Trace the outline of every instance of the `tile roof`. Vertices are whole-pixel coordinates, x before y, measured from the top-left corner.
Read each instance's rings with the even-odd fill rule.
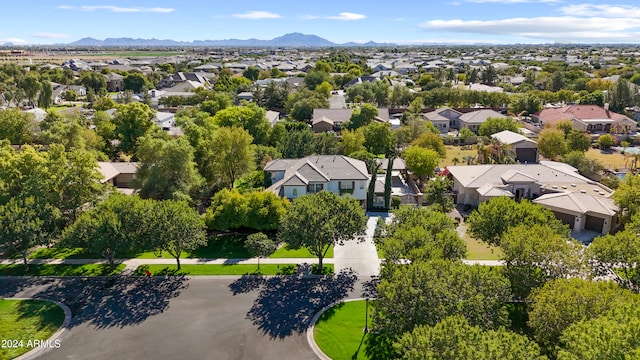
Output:
[[[508,130],[505,130],[494,134],[490,136],[496,139],[504,144],[511,145],[521,142],[525,142],[536,143],[536,142],[522,135]]]
[[[570,193],[556,193],[543,195],[532,201],[535,203],[547,206],[571,211],[576,213],[585,214],[591,213],[610,216],[614,216],[619,209],[611,199],[606,197],[596,196],[586,193],[572,192]]]
[[[563,120],[577,119],[584,120],[593,119],[606,120],[604,119],[617,120],[628,118],[624,115],[613,112],[596,105],[570,105],[560,108],[555,108],[543,109],[536,114],[537,117],[544,122],[552,124]]]
[[[494,110],[490,109],[482,109],[479,110],[463,114],[459,117],[460,121],[467,123],[474,124],[481,124],[485,122],[489,118],[506,118],[506,116]]]

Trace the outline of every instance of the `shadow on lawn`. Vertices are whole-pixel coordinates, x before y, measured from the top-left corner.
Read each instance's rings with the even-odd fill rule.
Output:
[[[263,333],[273,338],[282,339],[290,335],[303,333],[310,326],[310,322],[314,315],[322,308],[347,296],[349,292],[354,290],[357,277],[353,271],[344,271],[332,276],[308,277],[300,275],[266,278],[255,276],[244,276],[229,286],[234,295],[260,289],[258,297],[247,314],[247,318],[251,320]]]
[[[170,300],[178,296],[182,290],[188,287],[187,279],[183,276],[152,277],[122,276],[112,276],[114,277],[92,278],[81,277],[61,279],[55,281],[48,287],[36,293],[33,297],[60,301],[71,309],[73,317],[70,327],[86,323],[90,323],[97,328],[124,327],[138,324],[150,317],[164,312],[168,308]]]

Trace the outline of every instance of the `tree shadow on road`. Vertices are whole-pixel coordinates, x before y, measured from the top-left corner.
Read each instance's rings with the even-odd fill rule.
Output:
[[[302,333],[307,330],[313,317],[320,309],[345,297],[352,291],[357,280],[355,273],[351,271],[344,271],[332,276],[312,277],[306,277],[299,275],[274,277],[257,281],[243,277],[229,286],[234,295],[239,293],[252,291],[259,288],[260,292],[256,300],[247,314],[247,318],[251,320],[263,333],[275,339],[282,339],[289,336]]]
[[[71,309],[73,317],[70,327],[88,323],[98,328],[122,327],[136,325],[155,315],[162,313],[169,307],[170,300],[178,296],[182,290],[188,287],[187,279],[183,276],[157,277],[115,276],[100,278],[74,278],[60,279],[47,288],[34,295],[34,298],[42,298],[60,301]]]
[[[0,280],[0,298],[6,298],[15,297],[22,292],[26,290],[40,286],[44,286],[55,281],[55,280],[50,278],[34,277],[7,277]]]

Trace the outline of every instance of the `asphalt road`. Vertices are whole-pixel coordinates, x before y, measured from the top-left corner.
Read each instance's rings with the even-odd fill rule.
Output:
[[[280,277],[258,279],[254,277],[236,278],[204,277],[184,278],[180,277],[152,278],[121,277],[114,281],[106,278],[90,279],[75,278],[48,280],[38,279],[0,279],[0,297],[25,296],[45,298],[61,301],[70,307],[74,316],[71,324],[61,338],[61,347],[45,353],[37,359],[168,359],[317,359],[303,336],[310,320],[317,311],[326,305],[343,298],[362,296],[363,285],[351,273],[332,277],[316,278]]]

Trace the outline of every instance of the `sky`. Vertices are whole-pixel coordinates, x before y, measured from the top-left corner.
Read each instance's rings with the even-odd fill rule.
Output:
[[[636,0],[621,0],[611,3],[565,0],[453,0],[449,1],[401,0],[319,0],[315,1],[253,0],[230,1],[208,0],[107,0],[99,1],[77,0],[14,0],[3,2],[0,14],[0,44],[46,44],[67,43],[86,37],[100,39],[122,37],[168,39],[183,41],[257,38],[266,40],[293,32],[316,35],[337,43],[375,41],[411,45],[427,43],[451,44],[580,43],[640,43],[640,3]]]

